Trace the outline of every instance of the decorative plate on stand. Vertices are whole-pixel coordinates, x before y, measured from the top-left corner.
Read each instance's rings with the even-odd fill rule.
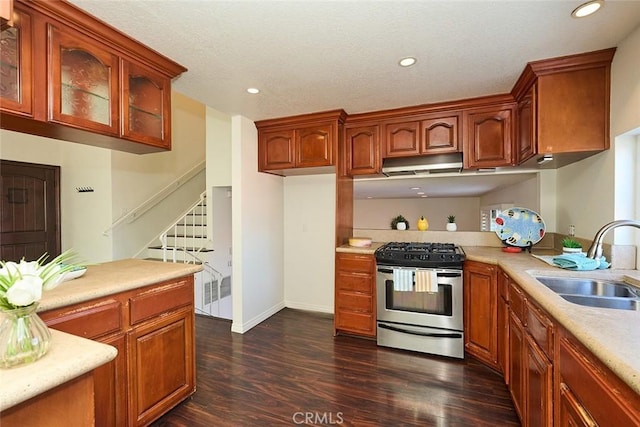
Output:
[[[540,241],[544,237],[545,231],[545,223],[538,213],[526,208],[514,207],[500,213],[495,221],[497,225],[496,233],[500,239],[505,245],[523,248],[529,248]]]

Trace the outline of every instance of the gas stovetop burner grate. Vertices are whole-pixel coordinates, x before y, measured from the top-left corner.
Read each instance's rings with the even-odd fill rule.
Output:
[[[435,243],[413,242],[390,242],[377,249],[375,253],[376,260],[379,265],[387,265],[413,267],[436,268],[461,268],[465,257],[464,251],[458,246],[452,243]]]

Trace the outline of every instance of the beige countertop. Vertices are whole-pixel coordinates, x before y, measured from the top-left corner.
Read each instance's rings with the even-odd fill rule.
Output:
[[[0,388],[0,412],[30,399],[95,369],[100,366],[114,359],[117,354],[117,350],[111,346],[58,331],[50,329],[52,336],[49,349],[43,357],[32,363],[8,369],[0,369],[0,380],[2,384]]]
[[[89,265],[85,274],[79,278],[64,282],[55,289],[43,293],[38,310],[41,312],[117,293],[192,274],[203,269],[201,265],[176,263],[136,259],[124,259],[100,264]]]
[[[634,311],[587,307],[567,301],[532,277],[537,274],[621,280],[640,288],[640,270],[619,270],[571,271],[552,266],[526,252],[516,253],[505,253],[498,247],[463,246],[467,260],[471,260],[498,265],[542,307],[635,391],[640,394],[640,312]],[[346,245],[336,248],[336,252],[361,253],[371,254],[384,242],[374,242],[371,248],[363,249],[350,247]],[[536,255],[550,255],[558,253],[548,249],[534,250]]]
[[[0,411],[16,405],[92,370],[115,358],[118,352],[114,347],[51,329],[52,338],[50,349],[42,358],[31,364],[11,369],[0,369]],[[101,264],[89,265],[85,274],[79,278],[62,283],[55,289],[44,292],[38,308],[38,312],[45,311],[78,303],[192,274],[202,269],[202,265],[186,264],[134,259],[125,259]]]

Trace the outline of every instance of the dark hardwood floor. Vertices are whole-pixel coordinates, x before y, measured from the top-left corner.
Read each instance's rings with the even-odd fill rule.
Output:
[[[197,392],[154,423],[155,427],[182,426],[196,427],[231,426],[340,425],[354,426],[520,426],[507,389],[499,375],[472,359],[457,360],[380,347],[374,341],[346,336],[333,337],[332,315],[288,309],[284,309],[243,335],[230,333],[230,321],[200,316],[196,317],[197,355]]]

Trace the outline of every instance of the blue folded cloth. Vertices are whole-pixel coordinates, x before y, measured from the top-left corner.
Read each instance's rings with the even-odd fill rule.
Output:
[[[568,254],[564,254],[553,257],[552,261],[554,265],[565,269],[576,270],[585,270],[605,269],[609,267],[609,264],[604,257],[597,259],[587,258],[585,253],[570,253]]]

